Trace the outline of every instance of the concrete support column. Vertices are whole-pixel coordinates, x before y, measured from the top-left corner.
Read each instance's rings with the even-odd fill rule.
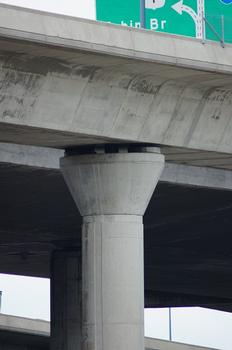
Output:
[[[81,257],[79,252],[75,251],[57,251],[52,254],[51,265],[51,347],[50,345],[51,350],[77,350],[81,349],[81,328],[82,324],[81,309]]]
[[[83,233],[83,298],[84,302],[83,337],[84,350],[90,349],[133,350],[144,348],[144,290],[143,267],[143,226],[141,216],[117,215],[100,215],[98,216],[89,216],[84,218]]]
[[[61,160],[61,168],[66,181],[83,218],[82,245],[82,270],[83,286],[82,293],[83,307],[82,350],[144,350],[144,303],[143,228],[142,217],[163,169],[164,163],[164,157],[158,153],[157,149],[148,149],[147,152],[125,153],[109,153],[67,156]]]

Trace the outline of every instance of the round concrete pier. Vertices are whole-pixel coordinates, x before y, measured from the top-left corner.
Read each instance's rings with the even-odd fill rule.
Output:
[[[102,153],[83,155],[77,155],[66,157],[61,160],[61,168],[65,179],[83,218],[82,249],[82,293],[83,311],[82,338],[83,350],[140,350],[144,348],[144,316],[143,237],[143,227],[142,218],[163,169],[164,163],[164,157],[155,150],[147,148],[148,152],[134,153],[127,153],[124,149],[122,153]]]

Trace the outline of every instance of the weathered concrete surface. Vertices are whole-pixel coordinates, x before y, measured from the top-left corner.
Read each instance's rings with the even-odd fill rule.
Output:
[[[119,149],[119,153],[110,153],[90,154],[67,156],[61,159],[61,170],[70,191],[83,218],[82,239],[82,301],[83,305],[82,342],[83,350],[100,350],[104,349],[119,350],[140,350],[144,348],[144,256],[143,233],[143,216],[164,167],[164,156],[155,148],[150,148],[145,151],[130,153],[124,149]],[[64,346],[65,350],[70,348]]]
[[[0,314],[0,343],[1,349],[8,350],[49,350],[49,344],[50,326],[49,322],[18,317]],[[185,344],[165,341],[156,339],[145,338],[145,349],[148,350],[215,350],[210,348],[200,347]]]
[[[91,143],[119,141],[142,142],[218,152],[231,153],[232,149],[231,127],[232,63],[232,47],[228,44],[224,50],[215,43],[202,44],[198,40],[194,40],[84,20],[1,5],[0,18],[1,24],[0,81],[0,141],[65,148],[73,145]]]

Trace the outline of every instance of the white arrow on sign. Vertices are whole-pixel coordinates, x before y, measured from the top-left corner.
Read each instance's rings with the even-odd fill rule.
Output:
[[[179,14],[182,15],[184,11],[185,12],[188,13],[192,18],[194,20],[196,27],[196,37],[198,38],[202,38],[203,34],[202,31],[202,13],[197,14],[192,8],[188,6],[183,3],[184,0],[180,0],[175,4],[171,7]],[[198,8],[201,7],[201,8],[203,7],[199,5],[205,1],[201,0],[198,0]]]

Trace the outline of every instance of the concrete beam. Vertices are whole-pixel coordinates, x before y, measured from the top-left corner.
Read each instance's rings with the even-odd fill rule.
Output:
[[[165,163],[165,168],[161,177],[160,181],[185,185],[204,187],[220,189],[232,190],[232,171],[228,170],[219,169],[213,168],[192,166],[169,163]]]
[[[162,34],[69,17],[1,5],[0,18],[1,23],[0,34],[1,47],[0,56],[0,78],[3,83],[0,90],[0,141],[65,148],[72,145],[111,142],[142,142],[232,154],[231,124],[232,68],[232,45],[227,45],[225,50],[215,43],[209,43],[202,45],[200,41],[169,35]]]
[[[42,320],[30,319],[26,318],[7,315],[1,314],[0,317],[0,329],[1,331],[5,330],[6,331],[22,333],[27,334],[29,335],[34,334],[41,336],[46,336],[48,337],[50,333],[50,323],[47,322]]]
[[[8,163],[12,164],[23,165],[31,167],[42,168],[55,169],[59,169],[59,160],[64,154],[63,150],[54,149],[50,148],[29,146],[3,143],[0,143],[0,163]]]
[[[164,170],[159,181],[177,184],[212,188],[224,190],[232,190],[232,171],[206,167],[193,166],[171,163],[166,162]],[[36,168],[45,168],[59,171],[59,159],[64,156],[64,151],[58,149],[20,145],[0,143],[0,163],[5,163],[21,165]]]
[[[1,4],[0,19],[1,25],[0,32],[0,36],[10,39],[25,41],[68,49],[72,49],[96,53],[104,54],[118,58],[122,57],[135,60],[159,63],[194,69],[231,74],[232,62],[232,45],[227,45],[226,49],[222,49],[217,43],[212,42],[202,45],[201,40],[161,33],[122,26],[90,20],[34,10],[5,4]]]

